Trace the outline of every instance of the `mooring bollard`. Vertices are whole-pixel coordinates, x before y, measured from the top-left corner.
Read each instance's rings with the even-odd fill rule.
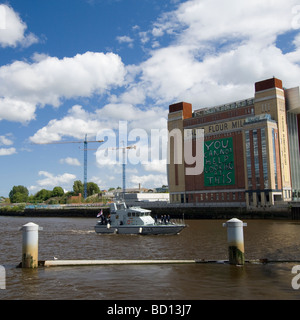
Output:
[[[245,261],[244,254],[244,246],[243,227],[248,225],[246,224],[248,223],[242,223],[244,222],[236,218],[231,219],[225,223],[223,223],[223,227],[227,227],[228,253],[229,251],[229,262],[230,264],[239,265],[244,265]]]
[[[38,225],[31,222],[24,225],[19,229],[23,231],[22,256],[22,268],[34,268],[38,267],[38,231],[43,229],[44,228],[38,226]]]

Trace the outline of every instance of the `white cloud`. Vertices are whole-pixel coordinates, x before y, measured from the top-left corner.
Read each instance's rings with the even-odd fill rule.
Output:
[[[162,28],[154,27],[152,31],[153,36],[155,37],[159,37],[163,36],[164,33]]]
[[[37,181],[38,185],[42,187],[46,187],[65,186],[70,184],[76,179],[76,175],[67,173],[65,173],[61,175],[54,176],[54,175],[46,171],[39,171],[39,176],[43,176],[46,177],[42,179]]]
[[[6,145],[6,146],[14,144],[13,143],[13,141],[9,138],[11,135],[12,134],[8,134],[0,136],[0,145]]]
[[[153,49],[158,48],[160,47],[160,43],[157,41],[153,41],[152,46]]]
[[[177,46],[175,47],[170,47],[164,48],[154,51],[151,58],[150,58],[141,65],[142,73],[141,81],[146,83],[142,85],[147,89],[147,95],[151,97],[161,104],[170,102],[175,99],[178,99],[182,96],[203,78],[201,74],[201,64],[197,63],[192,54],[186,46]]]
[[[136,107],[131,104],[121,103],[117,103],[115,104],[109,104],[100,109],[99,108],[96,112],[100,119],[109,119],[110,123],[110,127],[117,128],[119,120],[124,121],[128,121],[128,129],[144,129],[149,132],[152,129],[157,129],[165,128],[164,125],[166,125],[167,113],[166,109],[162,107],[155,107],[143,108],[143,109]]]
[[[4,120],[13,121],[24,123],[28,122],[31,120],[35,119],[35,113],[36,107],[34,104],[13,98],[1,98],[0,96],[0,120]]]
[[[10,121],[27,122],[35,118],[35,109],[39,106],[51,105],[55,107],[59,107],[63,99],[67,99],[81,97],[91,97],[96,94],[101,95],[107,90],[115,86],[122,86],[126,72],[120,57],[112,53],[102,54],[104,53],[87,52],[73,57],[60,59],[42,55],[35,55],[33,63],[18,61],[0,68],[0,120],[5,119]]]
[[[300,33],[294,38],[293,43],[294,47],[295,45],[295,50],[292,52],[290,52],[285,55],[292,64],[298,64],[299,66],[300,56]],[[299,8],[300,10],[300,7]]]
[[[174,102],[181,101],[191,102],[197,108],[228,102],[253,96],[254,92],[253,83],[269,77],[275,76],[283,80],[286,86],[298,84],[300,76],[300,57],[299,50],[285,54],[276,46],[276,40],[278,36],[294,30],[292,22],[295,17],[292,10],[297,4],[297,0],[248,1],[230,0],[225,2],[220,0],[191,0],[180,4],[177,10],[165,13],[154,23],[151,30],[142,34],[154,43],[157,37],[170,36],[169,43],[151,51],[149,58],[140,64],[140,80],[135,82],[136,90],[145,92],[145,99],[150,98],[158,105],[167,105]],[[299,36],[295,35],[294,45],[299,49]]]
[[[163,174],[159,175],[150,174],[148,175],[133,175],[129,177],[129,182],[134,186],[138,186],[140,183],[142,187],[160,187],[163,185],[167,185],[167,176]]]
[[[143,164],[142,165],[145,171],[153,171],[161,173],[165,173],[166,174],[167,172],[166,159],[162,159],[164,160],[152,160],[147,163]]]
[[[121,102],[124,104],[138,105],[144,103],[146,98],[146,94],[144,90],[141,90],[141,88],[134,86],[132,88],[128,88],[125,92],[121,94],[119,98],[112,101],[112,103],[120,101]]]
[[[85,111],[82,106],[76,105],[71,108],[66,116],[59,120],[57,119],[53,119],[44,127],[38,130],[33,136],[29,138],[32,143],[46,143],[56,141],[60,141],[64,136],[71,137],[82,140],[86,134],[90,137],[95,137],[99,130],[106,128],[118,130],[119,128],[119,121],[127,121],[128,132],[135,128],[146,129],[149,133],[151,129],[160,129],[165,128],[166,124],[167,111],[163,108],[154,107],[150,109],[142,110],[130,104],[123,104],[109,104],[100,109],[98,109],[94,112]]]
[[[0,47],[15,47],[19,45],[23,47],[28,47],[34,43],[38,42],[38,38],[32,33],[25,34],[27,27],[25,23],[21,19],[17,13],[9,6],[4,4],[0,4],[0,18],[1,22],[0,27]]]
[[[80,105],[75,105],[69,110],[67,115],[63,118],[59,120],[55,119],[49,121],[48,125],[42,128],[36,132],[33,136],[29,138],[31,142],[36,143],[46,143],[56,141],[60,141],[63,136],[73,137],[77,139],[83,140],[86,134],[89,136],[95,136],[100,128],[101,122],[96,119],[95,115],[86,111]]]
[[[293,41],[293,43],[296,47],[298,50],[300,47],[300,34],[298,34]]]
[[[139,32],[140,40],[142,44],[146,44],[149,40],[150,39],[148,33],[149,32]]]
[[[0,136],[0,146],[2,145],[7,146],[11,146],[13,143],[12,138],[11,140],[12,134],[8,133],[8,134]],[[12,155],[17,153],[16,148],[12,147],[10,148],[0,148],[0,156],[7,156]]]
[[[103,185],[104,181],[100,178],[97,176],[93,176],[88,180],[95,183],[99,186],[100,189],[103,189]]]
[[[68,158],[60,159],[60,163],[65,164],[71,165],[74,166],[81,166],[81,165],[78,159],[76,158],[66,157]]]
[[[116,38],[119,43],[127,43],[129,47],[131,47],[132,49],[134,40],[128,36],[119,36]]]
[[[6,156],[10,155],[15,154],[17,153],[15,148],[0,148],[0,156]]]
[[[38,190],[38,186],[31,185],[33,186],[29,186],[28,189],[29,191],[34,193],[35,192]]]
[[[181,30],[179,38],[180,43],[199,44],[200,41],[214,42],[218,40],[233,39],[237,39],[244,40],[251,39],[256,41],[261,39],[263,44],[269,44],[273,42],[275,36],[292,28],[292,18],[293,20],[292,8],[297,4],[297,0],[288,0],[283,3],[281,0],[271,0],[261,1],[257,0],[249,1],[229,0],[225,2],[220,0],[192,0],[183,2],[175,12],[165,14],[161,19],[161,27],[167,30]],[[159,27],[159,23],[155,24]]]

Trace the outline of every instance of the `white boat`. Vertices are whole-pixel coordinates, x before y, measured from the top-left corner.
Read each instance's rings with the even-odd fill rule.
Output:
[[[138,207],[127,207],[125,202],[121,202],[119,203],[110,203],[110,214],[107,218],[102,214],[100,217],[100,219],[95,226],[95,232],[101,234],[130,234],[151,235],[166,234],[170,235],[177,234],[183,230],[187,226],[183,223],[180,224],[172,222],[165,216],[165,218],[158,220],[152,218],[150,210],[145,209]]]

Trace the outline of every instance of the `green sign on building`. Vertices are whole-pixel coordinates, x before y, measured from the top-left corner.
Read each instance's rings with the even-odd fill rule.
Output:
[[[233,141],[232,137],[228,137],[230,138],[226,138],[208,141],[204,142],[204,186],[218,186],[235,185],[234,157],[233,146]]]

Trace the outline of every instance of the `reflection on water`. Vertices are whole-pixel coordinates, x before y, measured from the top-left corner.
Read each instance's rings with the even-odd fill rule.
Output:
[[[186,220],[189,226],[181,234],[174,236],[149,236],[103,235],[96,234],[92,228],[96,220],[79,218],[26,218],[0,217],[1,244],[0,263],[6,268],[6,290],[0,290],[0,299],[96,299],[113,300],[117,299],[154,300],[176,299],[180,300],[191,299],[300,299],[300,290],[294,290],[290,284],[294,276],[290,271],[296,263],[245,264],[242,268],[225,264],[151,265],[144,266],[134,265],[39,268],[35,270],[27,270],[14,268],[21,261],[21,251],[22,233],[18,229],[30,220],[44,228],[39,233],[39,260],[52,260],[54,256],[60,259],[188,259],[227,260],[227,233],[220,220]],[[244,230],[246,259],[268,258],[274,260],[300,260],[300,223],[291,221],[248,220]]]

